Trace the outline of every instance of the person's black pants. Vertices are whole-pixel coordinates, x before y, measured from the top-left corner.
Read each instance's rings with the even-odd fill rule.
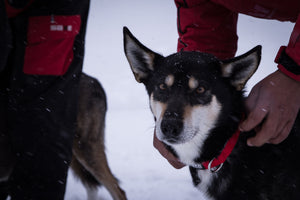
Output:
[[[0,91],[1,97],[6,104],[4,110],[0,111],[6,120],[4,132],[9,136],[13,152],[15,156],[15,165],[9,180],[10,195],[13,200],[37,199],[42,200],[59,200],[64,198],[67,173],[72,156],[72,145],[75,132],[77,111],[78,83],[82,68],[84,52],[84,41],[89,5],[89,0],[36,0],[27,10],[15,17],[8,20],[12,35],[12,48],[9,54],[5,70],[1,72],[0,77],[5,77],[0,83]]]

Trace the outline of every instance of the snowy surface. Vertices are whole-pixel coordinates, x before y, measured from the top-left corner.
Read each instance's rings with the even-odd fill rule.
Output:
[[[177,43],[176,10],[173,0],[154,0],[150,1],[138,0],[92,0],[86,40],[86,51],[84,71],[100,80],[107,93],[109,109],[107,113],[106,130],[106,150],[111,170],[121,182],[121,187],[126,191],[128,199],[133,200],[181,200],[204,199],[203,195],[193,187],[187,167],[177,170],[171,167],[159,154],[152,145],[154,121],[148,107],[148,98],[143,86],[135,81],[123,52],[122,26],[127,26],[141,42],[153,50],[162,54],[167,55],[175,52]],[[247,87],[249,91],[253,85],[271,72],[276,70],[276,66],[273,61],[279,47],[287,43],[294,24],[262,20],[240,15],[238,28],[239,40],[238,54],[244,53],[259,44],[263,45],[263,55],[262,62],[258,71],[250,81]],[[73,176],[70,171],[67,185],[66,200],[86,200],[86,193],[84,187]],[[98,195],[99,199],[112,200],[106,189],[99,189]]]

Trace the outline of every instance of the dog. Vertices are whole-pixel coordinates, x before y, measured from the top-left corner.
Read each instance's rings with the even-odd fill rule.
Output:
[[[105,117],[107,109],[106,95],[104,90],[98,80],[82,72],[80,79],[79,86],[79,100],[76,132],[73,143],[73,150],[72,148],[73,155],[70,167],[73,171],[75,176],[79,178],[87,190],[87,195],[89,200],[93,200],[97,198],[97,187],[101,185],[105,186],[113,198],[115,200],[127,200],[126,195],[119,185],[117,180],[114,176],[109,168],[105,152],[104,135],[105,137]],[[10,150],[8,135],[2,135],[0,138],[1,149],[0,154],[0,159],[1,163],[0,168],[0,188],[6,188],[5,182],[9,177],[14,165],[14,155]],[[8,194],[1,194],[0,199],[4,199]]]
[[[243,89],[247,81],[254,73],[258,67],[261,57],[261,45],[240,56],[226,60],[220,60],[210,54],[199,52],[186,52],[182,51],[165,57],[151,50],[138,41],[125,26],[123,30],[124,40],[124,51],[137,82],[144,84],[150,100],[150,108],[155,118],[155,133],[158,139],[183,163],[189,166],[190,171],[194,185],[206,195],[207,199],[214,200],[281,200],[286,199],[293,200],[300,199],[300,163],[298,159],[300,151],[300,118],[298,114],[294,127],[286,140],[278,145],[266,144],[261,147],[250,147],[246,145],[247,138],[254,136],[254,131],[241,133],[238,129],[239,123],[245,118],[246,110],[244,103],[244,93]]]

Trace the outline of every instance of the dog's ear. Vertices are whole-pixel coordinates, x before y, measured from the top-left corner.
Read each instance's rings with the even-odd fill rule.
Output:
[[[263,48],[259,45],[254,48],[248,52],[240,56],[227,60],[221,62],[222,73],[223,77],[227,77],[231,79],[231,84],[239,91],[243,89],[246,83],[249,79],[254,73],[257,69],[261,59],[261,48]]]
[[[133,71],[135,78],[138,82],[143,82],[144,79],[147,79],[148,76],[154,69],[155,60],[164,57],[152,51],[139,42],[133,35],[126,26],[123,29],[124,44],[124,48],[125,54],[130,65],[132,71]]]

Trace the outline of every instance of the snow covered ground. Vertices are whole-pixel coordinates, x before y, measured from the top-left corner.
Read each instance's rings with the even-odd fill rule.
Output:
[[[86,51],[84,71],[93,76],[98,78],[106,90],[109,108],[107,113],[106,130],[106,151],[111,169],[121,182],[121,187],[126,191],[128,199],[133,200],[181,200],[204,199],[203,195],[193,187],[187,167],[180,170],[173,169],[159,154],[152,146],[152,142],[154,122],[148,107],[148,99],[143,86],[135,81],[123,52],[122,26],[127,26],[142,43],[157,52],[167,55],[175,52],[177,43],[176,10],[173,0],[154,0],[150,1],[140,0],[92,0],[86,40]],[[279,47],[287,43],[294,24],[262,20],[240,15],[238,28],[239,40],[238,54],[242,54],[258,44],[263,44],[263,58],[259,70],[249,82],[248,89],[250,90],[253,85],[269,73],[276,70],[276,66],[273,61]],[[73,176],[71,171],[69,175],[66,196],[66,200],[86,200],[85,188]],[[104,189],[99,189],[99,199],[111,200],[110,194]]]

